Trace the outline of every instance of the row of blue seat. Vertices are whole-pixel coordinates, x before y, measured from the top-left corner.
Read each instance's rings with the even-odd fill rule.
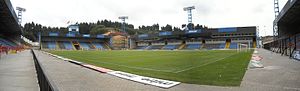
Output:
[[[74,45],[70,42],[66,41],[62,42],[59,43],[62,43],[65,48],[65,49],[70,50],[74,49],[73,46]],[[47,48],[50,49],[57,49],[57,46],[55,45],[57,45],[55,41],[50,41],[52,42],[43,42],[47,44]],[[89,43],[85,42],[79,42],[81,48],[86,49],[94,49],[89,46]],[[98,49],[104,49],[104,48],[101,43],[94,42],[91,44],[95,45],[95,48]]]
[[[187,44],[186,50],[187,49],[200,49],[201,45],[202,44]]]
[[[14,43],[4,39],[0,38],[0,44],[3,46],[15,46],[18,45]]]
[[[152,49],[161,49],[161,48],[165,50],[173,50],[178,48],[178,45],[164,45],[166,46],[160,45],[153,45],[149,47],[150,51]],[[226,43],[222,43],[220,44],[208,44],[204,45],[206,49],[224,49],[226,47]],[[202,45],[203,44],[187,44],[185,49],[200,49]],[[231,49],[236,49],[238,48],[237,43],[231,43],[230,48]],[[139,49],[142,50],[148,48],[148,46],[139,46],[135,49]]]
[[[167,45],[162,48],[165,50],[173,50],[177,48],[177,45]]]

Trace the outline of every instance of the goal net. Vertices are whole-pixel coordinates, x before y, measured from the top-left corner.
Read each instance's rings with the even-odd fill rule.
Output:
[[[250,50],[250,46],[249,45],[251,44],[247,44],[239,43],[236,45],[238,46],[237,51],[246,51]]]

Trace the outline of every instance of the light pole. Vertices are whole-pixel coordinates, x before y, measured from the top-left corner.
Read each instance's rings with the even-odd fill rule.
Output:
[[[27,10],[25,8],[17,7],[16,6],[16,10],[18,10],[18,22],[21,26],[22,20],[22,12],[25,12]]]
[[[124,48],[128,48],[127,47],[126,45],[127,45],[126,41],[127,37],[126,28],[126,22],[125,22],[127,18],[128,20],[128,16],[119,16],[121,17],[117,17],[122,20],[122,32],[123,32],[125,36],[124,41]]]
[[[188,15],[188,24],[192,23],[192,10],[195,9],[195,6],[189,6],[191,7],[186,7],[182,9],[185,11],[187,11]]]

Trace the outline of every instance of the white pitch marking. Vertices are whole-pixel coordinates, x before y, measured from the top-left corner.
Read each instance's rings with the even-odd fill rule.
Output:
[[[128,68],[138,69],[141,70],[145,70],[156,71],[165,72],[174,73],[174,72],[166,70],[150,69],[150,68],[136,67],[128,66],[124,65],[116,64],[108,62],[102,62],[96,61],[99,63],[109,64],[113,65],[120,66]]]
[[[191,67],[181,70],[175,72],[173,73],[178,73],[190,70],[196,68],[204,66],[209,64],[214,63],[216,62],[224,59],[232,56],[237,54],[239,53],[235,53],[235,54],[230,55],[216,60],[211,62],[206,63],[198,66]]]

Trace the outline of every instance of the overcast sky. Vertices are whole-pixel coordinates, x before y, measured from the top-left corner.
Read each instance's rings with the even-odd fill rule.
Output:
[[[274,19],[273,2],[275,0],[11,0],[14,7],[21,7],[26,8],[26,12],[23,13],[23,25],[27,22],[34,22],[39,23],[46,26],[61,27],[66,27],[68,21],[75,22],[95,22],[98,20],[109,19],[107,20],[118,21],[118,16],[127,16],[130,18],[126,21],[131,24],[134,24],[136,29],[140,25],[151,25],[157,23],[161,25],[171,24],[171,25],[179,27],[183,24],[187,24],[187,12],[183,11],[183,7],[191,6],[195,6],[196,8],[193,12],[193,23],[198,24],[205,25],[212,28],[225,27],[253,26],[259,26],[260,31],[260,35],[272,35],[272,23]],[[280,7],[282,8],[287,1],[288,0],[280,0]]]

